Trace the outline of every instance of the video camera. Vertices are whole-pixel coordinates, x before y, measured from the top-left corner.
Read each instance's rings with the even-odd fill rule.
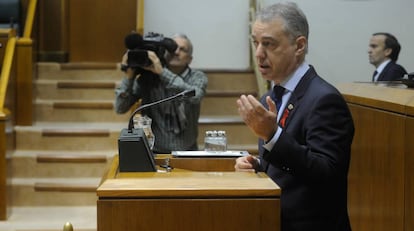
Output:
[[[157,56],[160,60],[162,65],[165,66],[167,63],[168,56],[170,56],[174,54],[178,46],[174,40],[170,38],[165,37],[161,34],[150,32],[146,34],[142,37],[140,34],[133,32],[125,37],[125,45],[128,50],[128,54],[127,67],[133,68],[137,69],[138,68],[146,67],[151,65],[152,61],[149,59],[147,51],[153,51]]]

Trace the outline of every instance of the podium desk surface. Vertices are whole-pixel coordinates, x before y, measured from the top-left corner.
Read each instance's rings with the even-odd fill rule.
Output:
[[[367,83],[359,83],[343,83],[338,85],[337,88],[345,98],[348,103],[359,105],[363,105],[369,107],[393,112],[405,115],[414,115],[414,88],[408,88],[401,84]]]
[[[126,198],[131,197],[136,198],[173,197],[212,197],[216,196],[223,197],[280,197],[281,190],[265,173],[243,172],[227,172],[214,171],[202,172],[174,169],[170,172],[163,171],[153,172],[119,172],[118,156],[115,156],[108,172],[97,189],[97,196],[101,198],[120,197]]]

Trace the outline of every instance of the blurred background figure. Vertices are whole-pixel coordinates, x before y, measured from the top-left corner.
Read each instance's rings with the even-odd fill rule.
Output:
[[[396,63],[401,49],[401,47],[396,37],[389,33],[380,32],[378,33],[374,33],[370,39],[368,52],[369,56],[369,62],[376,68],[373,74],[372,79],[373,82],[380,81],[393,81],[397,80],[402,79],[407,72],[404,67]]]

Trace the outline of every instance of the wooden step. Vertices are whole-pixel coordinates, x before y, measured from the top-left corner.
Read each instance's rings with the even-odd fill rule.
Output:
[[[205,72],[208,78],[208,89],[211,90],[228,91],[251,92],[257,92],[257,83],[256,78],[253,71],[249,70],[237,71],[210,70],[203,71],[203,72]]]
[[[63,183],[45,182],[41,182],[43,183],[35,183],[34,188],[35,191],[40,192],[87,192],[96,193],[96,190],[98,186],[97,184],[79,184],[67,182]]]
[[[12,192],[12,206],[48,206],[52,205],[57,206],[71,206],[90,205],[88,206],[96,205],[97,196],[96,195],[96,189],[102,177],[90,178],[81,177],[83,178],[18,178],[14,177],[11,184]]]
[[[38,80],[48,80],[71,81],[109,81],[120,82],[124,77],[124,73],[114,66],[118,64],[111,65],[98,69],[94,69],[86,64],[69,64],[47,63],[37,63],[38,71]],[[257,81],[253,70],[233,70],[229,71],[219,70],[201,70],[204,71],[208,78],[208,89],[213,90],[228,91],[257,92]]]
[[[71,99],[73,100],[77,99],[98,100],[114,100],[114,91],[115,87],[118,83],[115,81],[91,80],[87,81],[83,80],[60,80],[62,81],[54,80],[42,79],[35,81],[35,91],[36,99],[53,100]]]
[[[39,122],[32,126],[15,126],[16,136],[16,146],[17,150],[39,150],[94,151],[117,151],[117,141],[121,130],[127,126],[127,122],[106,123],[108,122],[74,123],[44,123]],[[256,144],[257,140],[254,135],[239,117],[223,116],[201,117],[199,121],[199,129],[198,142],[201,146],[204,142],[204,135],[207,130],[225,130],[227,134],[228,144],[233,146],[242,145],[247,145]]]
[[[42,62],[38,62],[36,66],[37,66],[37,79],[41,80],[45,79],[54,80],[106,80],[119,81],[123,78],[123,73],[117,68],[117,64],[113,63],[109,64],[101,64],[97,63],[93,64],[81,64],[76,68],[71,64]]]
[[[128,121],[129,117],[128,113],[121,114],[117,114],[115,111],[112,100],[85,100],[81,101],[77,100],[36,100],[35,104],[36,106],[35,113],[36,121],[41,122],[111,122],[117,122]]]
[[[62,70],[119,70],[119,63],[107,62],[70,62],[68,63],[59,63],[61,71]]]
[[[43,121],[54,122],[117,122],[128,121],[129,113],[119,114],[115,112],[113,100],[38,100],[35,101],[35,111],[36,121],[43,122]],[[203,116],[238,116],[236,100],[240,97],[241,93],[240,94],[224,96],[217,95],[204,98],[201,104],[200,115]]]
[[[37,163],[81,163],[85,164],[98,163],[107,163],[107,157],[103,155],[97,156],[88,156],[76,154],[72,154],[68,155],[68,154],[64,155],[46,154],[39,154],[36,159]]]
[[[115,150],[107,152],[91,151],[67,151],[45,150],[30,150],[26,151],[16,150],[8,158],[9,168],[12,176],[21,178],[28,177],[35,177],[40,178],[49,177],[53,178],[76,177],[101,177],[103,174],[113,156],[117,153]]]
[[[35,81],[35,93],[37,99],[48,100],[114,100],[115,94],[114,92],[116,87],[120,84],[120,81],[90,80],[57,80],[41,79]],[[234,97],[238,97],[242,94],[249,94],[257,96],[257,91],[248,87],[244,89],[229,89],[225,90],[210,88],[208,86],[205,98],[215,98]]]
[[[74,231],[97,231],[97,226],[96,222],[97,210],[96,205],[84,206],[53,206],[49,205],[47,206],[15,206],[10,208],[11,212],[9,219],[5,221],[0,221],[0,230],[5,231],[62,231],[66,222],[71,222]]]
[[[16,136],[16,150],[40,150],[91,151],[107,151],[116,149],[117,141],[120,132],[123,127],[121,123],[37,123],[33,126],[15,126]]]

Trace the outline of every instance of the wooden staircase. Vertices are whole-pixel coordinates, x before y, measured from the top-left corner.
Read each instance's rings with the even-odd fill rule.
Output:
[[[119,115],[114,112],[113,106],[115,86],[119,83],[123,76],[115,64],[75,64],[37,63],[37,76],[34,86],[35,97],[34,124],[30,126],[16,126],[16,151],[9,156],[9,161],[12,168],[12,206],[96,206],[96,198],[95,190],[98,185],[103,174],[111,159],[117,152],[117,140],[121,129],[127,126],[129,114]],[[256,153],[257,145],[257,139],[244,124],[237,113],[236,100],[241,94],[257,94],[257,85],[253,71],[232,72],[228,71],[206,71],[209,80],[207,94],[202,103],[201,116],[199,123],[199,147],[203,148],[203,138],[206,130],[226,130],[228,138],[228,148],[235,150],[247,150],[252,153]]]

